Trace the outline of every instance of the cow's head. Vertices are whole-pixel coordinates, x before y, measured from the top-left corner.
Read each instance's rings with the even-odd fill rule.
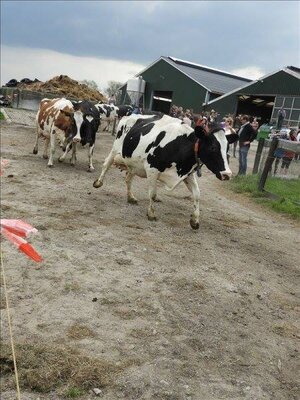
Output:
[[[58,122],[59,128],[60,128],[57,133],[57,138],[60,146],[64,149],[66,145],[71,131],[72,131],[74,122],[74,114],[73,110],[67,109],[61,109],[60,108],[59,113],[56,117]]]
[[[87,143],[92,144],[94,141],[96,132],[97,132],[100,122],[99,113],[95,107],[90,102],[86,101],[79,102],[73,103],[74,111],[74,118],[76,125],[76,129],[73,129],[72,134],[72,140],[75,142],[81,142],[83,146]]]
[[[232,139],[228,136],[228,140],[223,129],[217,129],[210,132],[209,128],[206,124],[195,126],[195,134],[199,140],[198,155],[202,163],[204,163],[207,167],[210,170],[216,175],[218,179],[223,180],[229,180],[232,175],[232,173],[229,167],[227,157],[227,147]]]
[[[100,119],[99,116],[98,116],[91,112],[92,113],[84,113],[83,118],[83,122],[80,129],[81,141],[82,145],[84,145],[87,143],[91,144],[94,143],[95,139],[95,135],[98,129],[100,123]]]
[[[64,141],[68,142],[72,140],[75,141],[79,141],[79,143],[81,139],[80,136],[80,132],[83,121],[83,114],[81,110],[80,109],[80,102],[73,102],[73,106],[74,110],[71,111],[61,110],[61,113],[65,115],[66,118],[69,118],[69,125],[67,130],[66,131],[66,140]]]

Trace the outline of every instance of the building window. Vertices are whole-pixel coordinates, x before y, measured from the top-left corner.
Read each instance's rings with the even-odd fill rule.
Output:
[[[281,107],[283,107],[286,113],[286,117],[283,124],[285,126],[294,127],[298,127],[300,123],[300,97],[284,96],[276,96],[275,103],[273,109],[271,120],[271,124],[276,125],[277,122],[278,112]]]

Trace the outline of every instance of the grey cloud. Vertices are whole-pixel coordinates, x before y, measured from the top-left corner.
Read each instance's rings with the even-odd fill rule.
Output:
[[[218,68],[227,70],[257,64],[268,72],[288,64],[298,64],[299,45],[298,2],[270,2],[225,2],[221,1],[207,2],[137,2],[133,1],[87,2],[20,2],[2,1],[2,43],[6,45],[23,46],[56,50],[67,54],[124,60],[147,64],[163,55],[170,55]],[[282,22],[286,21],[283,29],[277,29]]]

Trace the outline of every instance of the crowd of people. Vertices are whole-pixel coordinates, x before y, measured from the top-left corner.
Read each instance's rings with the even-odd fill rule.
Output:
[[[173,105],[170,111],[170,116],[181,119],[189,126],[194,127],[198,120],[206,120],[211,125],[215,124],[223,128],[226,135],[235,134],[237,135],[237,141],[228,147],[227,156],[229,162],[230,155],[236,158],[237,148],[237,144],[239,144],[239,168],[238,175],[245,175],[247,170],[247,158],[251,143],[256,138],[259,127],[259,123],[258,118],[240,114],[234,117],[233,115],[229,114],[222,119],[220,118],[220,114],[213,110],[209,111],[205,111],[195,116],[193,110],[187,109],[185,110],[181,107]]]
[[[220,114],[213,110],[209,111],[205,111],[199,114],[195,115],[192,109],[184,109],[180,106],[172,105],[169,116],[181,119],[185,123],[193,128],[196,124],[198,120],[206,120],[211,125],[216,124],[224,129],[226,135],[235,134],[237,135],[237,140],[228,147],[227,157],[229,161],[230,156],[237,158],[237,154],[238,152],[239,166],[238,175],[246,175],[247,169],[247,160],[249,151],[251,144],[257,136],[260,125],[258,117],[239,114],[235,116],[230,114],[226,115],[224,118],[220,118]],[[298,157],[294,152],[281,149],[277,149],[275,155],[275,162],[274,175],[276,175],[280,161],[282,174],[286,174],[290,164],[294,158],[297,161]],[[298,131],[295,129],[291,129],[289,133],[282,138],[294,141],[300,141],[300,125]],[[279,125],[282,126],[282,117],[283,113],[281,113],[279,118],[280,120]]]

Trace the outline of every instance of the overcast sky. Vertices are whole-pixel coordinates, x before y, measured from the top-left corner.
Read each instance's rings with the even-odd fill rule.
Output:
[[[60,74],[65,74],[76,80],[94,80],[103,91],[109,80],[125,82],[161,56],[171,56],[254,79],[277,70],[288,65],[300,66],[300,3],[296,1],[126,1],[9,1],[1,0],[1,84],[5,84],[9,79],[36,78],[44,81]]]

